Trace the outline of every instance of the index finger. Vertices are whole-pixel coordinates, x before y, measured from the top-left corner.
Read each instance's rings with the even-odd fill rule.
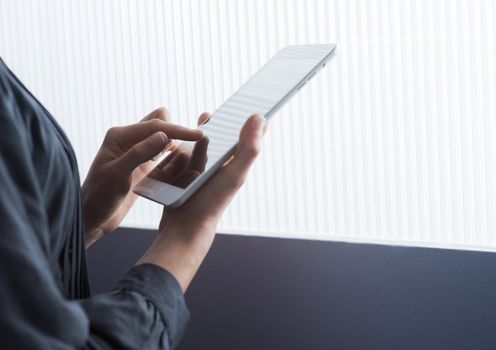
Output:
[[[153,134],[160,131],[164,132],[169,139],[176,139],[188,141],[195,141],[199,139],[203,136],[203,132],[198,129],[192,129],[182,126],[157,119],[153,119],[148,121],[145,121],[118,128],[119,132],[126,142],[132,143],[136,143],[141,141]]]
[[[167,125],[163,127],[163,130],[169,138],[182,140],[189,141],[195,141],[203,137],[203,131],[199,129],[193,129],[182,126],[175,124],[167,123]]]
[[[192,152],[190,162],[190,169],[194,170],[201,174],[204,172],[207,161],[208,161],[207,152],[209,141],[208,137],[203,137],[197,141]]]
[[[148,121],[154,119],[159,119],[168,122],[170,122],[170,115],[168,111],[165,107],[159,107],[151,112],[141,120],[141,122],[146,121]]]

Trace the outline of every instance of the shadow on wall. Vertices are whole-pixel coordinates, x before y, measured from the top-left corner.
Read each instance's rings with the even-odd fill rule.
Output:
[[[385,246],[238,236],[218,235],[208,256],[185,296],[191,312],[191,321],[181,344],[180,349],[391,349],[495,349],[496,342],[496,254],[490,253]],[[95,244],[88,252],[91,285],[95,294],[110,289],[116,281],[139,257],[153,240],[153,231],[131,229],[119,229],[115,233]]]

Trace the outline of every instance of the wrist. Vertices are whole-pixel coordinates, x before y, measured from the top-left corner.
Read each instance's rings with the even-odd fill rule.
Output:
[[[85,248],[88,248],[99,239],[105,234],[101,228],[94,228],[94,229],[87,227],[86,226],[85,231],[84,239],[85,243]]]
[[[208,252],[213,242],[215,235],[216,225],[207,222],[201,223],[192,221],[190,222],[179,222],[172,220],[166,223],[159,231],[156,239],[153,245],[160,247],[174,247],[194,259],[199,259],[202,261]]]
[[[182,224],[172,221],[161,227],[153,244],[145,254],[137,263],[152,263],[165,269],[175,277],[181,286],[183,292],[186,290],[210,248],[215,235],[215,225],[207,224],[198,225],[193,225],[189,223]]]
[[[84,224],[85,232],[84,230],[85,247],[88,248],[92,244],[102,237],[104,233],[102,228],[100,226],[96,225],[95,220],[92,220],[93,215],[88,208],[85,201],[83,201]]]
[[[87,248],[96,241],[100,238],[102,233],[100,227],[95,226],[92,219],[93,216],[90,209],[90,205],[88,205],[89,199],[88,191],[86,187],[86,180],[81,187],[81,192],[82,206],[84,218],[84,227],[85,229],[84,233],[85,247]]]
[[[193,244],[199,244],[203,239],[207,241],[214,236],[216,231],[217,221],[213,220],[199,220],[189,217],[184,219],[174,214],[170,215],[164,215],[163,220],[160,224],[158,237],[165,236]]]

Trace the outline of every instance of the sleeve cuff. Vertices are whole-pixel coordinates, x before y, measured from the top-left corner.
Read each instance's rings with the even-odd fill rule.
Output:
[[[178,282],[169,272],[158,266],[148,263],[134,266],[127,273],[117,284],[114,289],[118,289],[138,292],[155,305],[160,313],[168,331],[171,347],[175,348],[179,342],[183,335],[189,320],[189,314],[182,291]]]

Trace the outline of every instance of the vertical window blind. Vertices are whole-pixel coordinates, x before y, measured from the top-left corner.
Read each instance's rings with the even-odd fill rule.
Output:
[[[213,111],[280,48],[289,44],[338,43],[338,55],[273,118],[260,155],[248,180],[223,217],[219,232],[305,238],[491,250],[496,249],[496,34],[496,4],[489,0],[411,0],[403,1],[315,0],[311,1],[281,0],[189,0],[185,1],[7,0],[0,1],[0,53],[4,60],[56,117],[75,147],[83,179],[108,127],[134,122],[159,105],[167,106],[175,122],[192,127],[201,111]],[[158,225],[161,207],[141,198],[123,225],[152,228]]]

